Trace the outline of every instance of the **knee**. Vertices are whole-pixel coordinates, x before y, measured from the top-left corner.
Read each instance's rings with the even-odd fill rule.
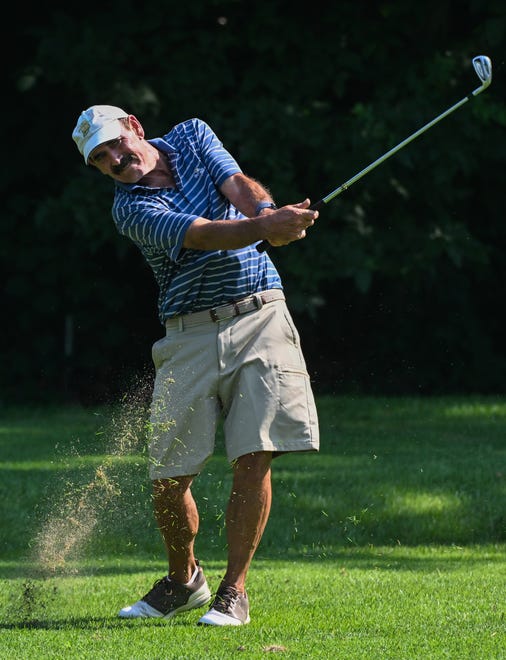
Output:
[[[154,501],[176,501],[184,497],[190,486],[192,481],[192,477],[179,477],[172,479],[157,479],[152,482]]]
[[[234,472],[234,478],[249,482],[256,481],[261,481],[269,474],[272,460],[272,452],[255,452],[241,456],[235,461],[233,466]]]

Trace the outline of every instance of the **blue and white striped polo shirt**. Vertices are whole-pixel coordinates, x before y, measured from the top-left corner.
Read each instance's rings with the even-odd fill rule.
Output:
[[[187,228],[198,216],[210,219],[237,219],[245,217],[219,192],[219,187],[229,176],[242,171],[237,163],[223,146],[213,131],[204,121],[194,118],[178,124],[162,138],[149,140],[156,148],[167,154],[177,189],[149,188],[134,184],[116,183],[112,214],[119,232],[129,238],[138,246],[152,270],[159,288],[159,316],[161,322],[176,315],[199,311],[264,290],[282,287],[279,275],[267,253],[259,253],[254,245],[235,250],[213,250],[208,251],[184,249],[182,245]]]

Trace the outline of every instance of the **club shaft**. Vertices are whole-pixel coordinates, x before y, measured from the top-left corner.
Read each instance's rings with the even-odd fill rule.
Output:
[[[423,126],[414,133],[395,146],[340,186],[318,201],[311,205],[311,210],[317,210],[329,202],[383,162],[400,150],[447,116],[452,113],[481,92],[490,84],[489,80],[459,101],[435,118]],[[268,241],[264,240],[256,246],[259,252],[265,251],[270,245]]]
[[[460,101],[425,125],[387,152],[326,196],[320,202],[326,204],[342,192],[346,190],[357,181],[404,147],[444,118],[468,101],[470,97],[465,97]]]

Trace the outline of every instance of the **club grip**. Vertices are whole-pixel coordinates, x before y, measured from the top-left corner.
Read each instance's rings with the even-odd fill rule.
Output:
[[[264,240],[259,243],[256,246],[257,251],[261,253],[265,251],[270,247],[270,243],[266,240]]]
[[[270,247],[270,243],[266,240],[264,240],[259,243],[256,246],[257,251],[261,253],[265,251]],[[317,210],[321,208],[324,204],[323,198],[313,204],[308,208],[311,210]]]

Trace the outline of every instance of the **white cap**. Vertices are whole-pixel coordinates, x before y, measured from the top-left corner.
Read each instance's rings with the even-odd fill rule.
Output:
[[[118,107],[107,105],[95,105],[82,112],[74,129],[72,136],[80,152],[84,157],[85,163],[88,164],[88,157],[92,150],[99,145],[105,142],[116,139],[120,136],[122,127],[118,119],[130,116],[124,111]]]

